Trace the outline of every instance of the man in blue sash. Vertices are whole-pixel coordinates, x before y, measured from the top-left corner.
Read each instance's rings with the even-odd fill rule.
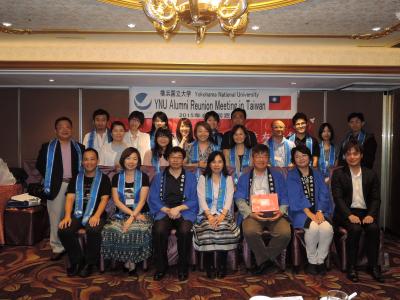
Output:
[[[93,121],[94,129],[88,133],[84,136],[83,143],[86,148],[93,148],[99,152],[103,145],[112,141],[111,134],[110,130],[107,127],[107,123],[109,120],[109,113],[102,109],[97,109],[93,114]]]
[[[295,147],[294,142],[290,141],[284,137],[285,128],[286,128],[285,124],[280,120],[274,120],[271,124],[271,132],[272,134],[267,143],[269,147],[270,153],[270,162],[271,166],[276,167],[285,167],[292,166],[291,159],[291,149]]]
[[[308,119],[304,113],[298,112],[293,116],[292,121],[292,125],[295,132],[287,138],[296,144],[295,146],[301,145],[305,145],[311,152],[312,156],[312,167],[317,168],[318,166],[318,160],[320,155],[320,151],[319,144],[316,138],[312,137],[307,131]]]
[[[346,136],[342,143],[339,154],[339,165],[344,166],[346,165],[346,161],[345,157],[344,146],[350,141],[356,141],[363,146],[363,156],[361,162],[361,166],[371,169],[373,168],[374,161],[377,148],[377,143],[375,139],[373,134],[365,132],[364,128],[365,122],[364,115],[358,112],[350,113],[347,119],[350,131]]]
[[[243,234],[245,239],[255,256],[257,266],[253,273],[256,274],[262,274],[273,265],[276,258],[287,246],[291,237],[291,232],[289,223],[284,216],[287,216],[288,204],[287,191],[283,174],[268,168],[269,154],[268,146],[259,144],[252,148],[252,154],[254,169],[242,175],[239,179],[236,191],[234,195],[234,199],[241,215],[238,221],[243,220],[242,225]],[[279,210],[275,211],[270,215],[266,215],[260,212],[253,212],[251,201],[253,195],[265,195],[277,193],[279,204]],[[262,233],[266,227],[271,233],[272,238],[266,246],[263,240]]]
[[[153,258],[155,263],[156,269],[154,276],[154,280],[159,281],[165,276],[167,270],[168,264],[167,250],[168,246],[168,238],[172,229],[175,228],[176,232],[178,247],[178,279],[181,281],[188,279],[188,260],[190,256],[190,250],[192,246],[192,227],[198,213],[197,181],[194,174],[183,169],[183,163],[186,153],[182,148],[175,146],[168,155],[169,166],[162,172],[157,174],[154,178],[151,185],[148,203],[150,211],[154,218],[153,235]]]
[[[66,117],[60,117],[55,122],[55,130],[56,138],[42,145],[37,160],[36,167],[44,178],[44,191],[47,195],[47,206],[50,222],[50,245],[52,249],[52,253],[51,260],[59,260],[64,252],[64,248],[61,243],[58,237],[58,225],[64,214],[65,194],[70,179],[77,174],[81,165],[81,159],[84,146],[72,140],[72,121]]]
[[[98,262],[100,254],[100,249],[102,237],[101,232],[106,220],[106,215],[105,208],[111,194],[111,186],[109,178],[98,169],[98,154],[96,150],[92,148],[88,148],[83,153],[83,169],[77,175],[73,177],[68,186],[65,207],[65,216],[59,224],[59,229],[58,233],[61,241],[68,255],[71,265],[67,270],[68,276],[73,276],[78,274],[84,278],[90,275],[93,267]],[[76,234],[80,228],[85,228],[87,237],[86,249],[85,253],[83,253]]]

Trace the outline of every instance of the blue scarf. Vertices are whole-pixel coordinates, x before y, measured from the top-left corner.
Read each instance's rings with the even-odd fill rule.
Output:
[[[84,171],[80,171],[77,176],[75,189],[76,193],[75,205],[74,216],[77,218],[81,218],[83,214],[82,223],[85,226],[92,215],[97,199],[99,189],[102,177],[102,172],[96,167],[96,174],[91,185],[90,192],[90,198],[86,206],[84,214],[83,213],[83,209],[84,187]]]
[[[53,140],[49,142],[47,151],[46,166],[46,170],[44,182],[44,190],[45,194],[49,195],[50,193],[51,180],[54,163],[54,160],[56,148],[59,141],[58,139],[53,139]],[[81,172],[82,169],[81,163],[82,159],[82,155],[81,150],[79,146],[76,142],[71,140],[72,143],[77,153],[78,157],[78,165]]]
[[[158,173],[160,172],[160,157],[159,159],[158,155],[152,155],[151,163],[154,168],[155,168],[157,174]]]
[[[212,138],[214,142],[214,144],[218,145],[219,149],[221,147],[222,141],[222,136],[219,132],[215,130],[212,134]]]
[[[290,147],[288,141],[289,140],[284,139],[284,144],[285,158],[284,165],[286,168],[289,164],[291,160],[291,154]],[[274,151],[274,142],[272,137],[268,140],[268,144],[270,152],[270,161],[272,166],[276,166]]]
[[[155,131],[151,133],[150,134],[150,148],[153,149],[154,149],[155,145]]]
[[[90,132],[88,144],[88,148],[94,148],[94,142],[96,134],[96,130],[93,130]],[[108,140],[108,143],[112,142],[112,138],[110,130],[107,127],[106,132]]]
[[[311,154],[312,156],[313,154],[313,141],[311,136],[307,135],[306,136],[306,147],[310,150]],[[295,143],[296,138],[296,134],[294,132],[288,139],[291,141]]]
[[[318,162],[319,166],[319,169],[322,173],[324,177],[329,177],[329,168],[334,166],[335,160],[336,155],[334,146],[331,143],[329,151],[329,155],[328,159],[325,158],[325,154],[324,145],[322,141],[320,144],[320,158]]]
[[[361,130],[357,137],[357,140],[359,144],[363,145],[365,141],[366,135],[365,131]],[[343,148],[348,141],[349,141],[352,136],[352,133],[349,133],[347,137],[343,143]]]
[[[217,201],[217,212],[220,213],[222,212],[224,206],[226,191],[226,180],[227,178],[223,175],[221,173],[221,177],[219,189]],[[213,188],[213,184],[211,176],[207,176],[209,177],[206,177],[206,200],[208,208],[211,209],[213,203],[214,195]]]
[[[236,170],[234,176],[234,181],[235,185],[236,185],[240,176],[242,172],[243,168],[248,167],[250,164],[251,149],[249,149],[246,147],[245,146],[245,151],[243,155],[242,162],[241,166],[236,166],[236,146],[230,149],[230,162],[231,166],[234,166]]]
[[[134,204],[130,206],[131,209],[135,209],[140,199],[140,193],[142,186],[142,172],[138,169],[136,169],[135,172],[134,184],[133,188],[134,200]],[[125,171],[121,171],[119,174],[118,180],[118,184],[117,189],[120,200],[125,206],[129,206],[126,204],[125,191],[125,184],[126,180]],[[115,216],[120,219],[124,218],[124,213],[121,211]]]
[[[188,163],[198,163],[199,161],[199,151],[200,153],[198,141],[197,140],[193,142],[191,147],[192,151],[191,150],[190,162]],[[213,144],[209,144],[209,148],[210,146],[212,147],[212,151],[216,151],[219,150],[219,146],[215,144],[211,143]]]

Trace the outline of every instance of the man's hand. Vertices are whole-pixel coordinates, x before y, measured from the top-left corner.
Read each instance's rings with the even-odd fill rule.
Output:
[[[95,226],[99,225],[100,221],[100,217],[99,217],[95,215],[93,215],[89,220],[89,224],[91,227],[95,227]]]
[[[374,218],[372,216],[368,215],[363,219],[363,224],[370,224],[374,222]]]
[[[70,227],[71,223],[71,221],[72,221],[70,216],[66,216],[60,221],[59,226],[60,229],[64,229]]]
[[[171,219],[178,219],[180,216],[180,209],[178,205],[177,207],[171,208],[170,207],[169,213],[170,214],[168,214]]]
[[[351,223],[356,224],[361,224],[361,222],[359,218],[360,217],[358,217],[355,215],[349,215],[349,216],[348,218]]]
[[[278,211],[274,211],[273,214],[273,216],[271,217],[264,218],[268,221],[275,221],[279,219],[279,218],[283,216],[283,214],[279,209]]]

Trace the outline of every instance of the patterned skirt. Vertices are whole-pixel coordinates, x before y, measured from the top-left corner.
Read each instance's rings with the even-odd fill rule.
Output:
[[[152,221],[150,217],[145,221],[134,221],[125,233],[122,231],[125,220],[115,220],[104,226],[102,233],[102,238],[101,253],[105,259],[112,259],[117,261],[126,262],[128,261],[136,263],[140,262],[148,258],[152,255]]]
[[[237,225],[232,219],[228,220],[223,220],[216,229],[212,228],[209,223],[207,219],[203,219],[200,223],[195,224],[193,228],[193,245],[195,250],[200,251],[228,251],[237,248],[240,237],[240,229]]]

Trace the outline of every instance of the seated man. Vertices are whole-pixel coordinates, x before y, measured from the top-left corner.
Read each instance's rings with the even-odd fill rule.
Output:
[[[378,263],[378,256],[380,231],[378,223],[378,218],[380,207],[380,186],[378,178],[375,172],[365,167],[361,167],[361,163],[363,156],[363,146],[356,141],[349,141],[343,149],[347,166],[334,172],[332,178],[332,192],[335,204],[334,219],[334,224],[345,228],[348,232],[348,236],[346,242],[347,258],[348,262],[347,271],[347,277],[354,282],[358,282],[358,276],[356,268],[357,257],[359,248],[359,241],[363,230],[365,232],[366,240],[366,248],[369,270],[373,278],[379,282],[383,282],[383,278]]]
[[[101,241],[102,240],[101,231],[106,221],[106,216],[105,209],[111,193],[111,186],[109,178],[105,175],[97,168],[98,162],[98,153],[94,148],[89,148],[83,151],[83,159],[82,163],[84,170],[80,171],[69,183],[66,194],[65,216],[59,224],[59,229],[58,234],[62,244],[66,250],[70,260],[71,266],[67,271],[68,276],[74,276],[78,274],[82,277],[90,276],[93,266],[99,261]],[[85,253],[82,252],[76,233],[81,228],[85,228],[87,236],[87,244]],[[74,212],[72,216],[74,202],[75,204]]]
[[[188,279],[188,260],[192,243],[192,227],[198,213],[197,179],[194,174],[183,169],[183,163],[186,153],[182,148],[174,146],[168,155],[169,166],[164,171],[157,174],[154,178],[150,188],[149,203],[150,212],[153,216],[155,221],[153,228],[153,252],[156,269],[153,279],[159,281],[165,276],[168,264],[167,252],[168,244],[168,238],[171,230],[175,227],[177,236],[178,250],[178,277],[180,281]]]
[[[263,274],[268,268],[272,266],[275,259],[288,244],[291,237],[291,232],[289,222],[282,216],[287,215],[288,203],[287,192],[284,178],[278,171],[271,170],[267,167],[269,160],[269,150],[267,145],[258,144],[252,148],[252,154],[254,169],[249,172],[242,175],[239,179],[236,191],[234,195],[234,199],[243,218],[242,230],[245,238],[256,259],[257,267],[254,271],[254,274]],[[271,194],[269,193],[278,193],[279,210],[273,212],[271,217],[258,212],[252,212],[251,205],[251,196],[254,195]],[[268,245],[265,245],[261,234],[266,227],[271,233],[272,237]]]

